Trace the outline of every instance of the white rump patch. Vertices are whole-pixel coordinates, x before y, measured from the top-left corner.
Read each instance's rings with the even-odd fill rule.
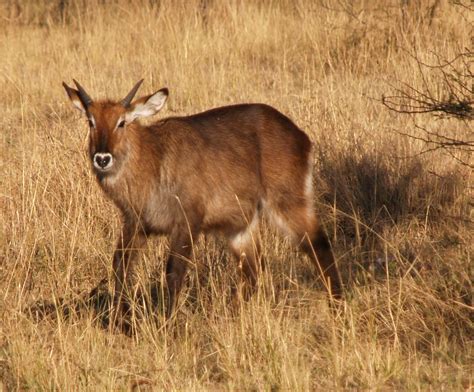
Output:
[[[305,189],[304,189],[306,200],[307,205],[306,206],[306,213],[309,221],[313,220],[314,218],[314,202],[313,197],[314,199],[313,184],[313,171],[311,165],[309,165],[308,172],[305,179]]]
[[[308,170],[308,172],[305,179],[305,190],[304,188],[305,195],[307,198],[312,199],[313,195],[313,172],[311,167],[309,167]]]

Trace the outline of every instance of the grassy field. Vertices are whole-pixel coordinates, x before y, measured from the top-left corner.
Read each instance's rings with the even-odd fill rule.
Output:
[[[379,100],[403,83],[443,96],[440,82],[432,72],[422,73],[411,52],[428,64],[439,55],[449,60],[471,46],[473,13],[447,1],[216,1],[60,1],[5,1],[0,4],[0,328],[0,390],[340,390],[344,389],[395,390],[472,390],[474,385],[473,262],[472,170],[458,161],[471,159],[463,149],[424,153],[424,142],[400,135],[424,126],[462,137],[473,134],[466,122],[421,115],[415,117],[391,112]],[[333,313],[327,304],[322,286],[309,262],[266,225],[261,233],[267,265],[258,293],[235,314],[229,311],[228,294],[236,272],[219,238],[201,238],[195,245],[193,261],[173,328],[164,327],[161,314],[138,305],[137,334],[131,338],[109,330],[101,308],[109,300],[112,252],[120,226],[118,211],[102,194],[93,177],[86,153],[88,133],[84,119],[72,108],[60,83],[77,78],[93,97],[121,98],[143,76],[142,95],[166,86],[171,90],[168,103],[160,116],[190,114],[212,107],[241,102],[265,102],[290,116],[315,143],[315,203],[332,242],[346,290],[346,301]],[[150,240],[137,265],[136,287],[160,287],[167,248],[166,238]]]

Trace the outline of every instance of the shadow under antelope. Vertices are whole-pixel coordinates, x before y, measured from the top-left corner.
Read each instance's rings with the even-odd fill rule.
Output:
[[[85,114],[90,128],[89,153],[93,170],[102,189],[121,211],[123,218],[123,226],[113,258],[115,281],[114,305],[118,315],[126,311],[125,292],[132,262],[138,250],[143,247],[148,236],[154,234],[168,235],[170,239],[170,253],[166,266],[167,301],[166,316],[171,316],[184,279],[192,246],[192,239],[202,232],[221,232],[228,240],[230,249],[241,265],[243,286],[250,290],[256,286],[260,256],[257,231],[262,213],[307,253],[323,276],[326,287],[334,297],[341,296],[341,284],[328,238],[318,222],[313,205],[311,143],[307,135],[288,118],[272,107],[262,104],[245,104],[221,107],[190,116],[165,118],[147,126],[141,125],[138,119],[155,115],[165,105],[169,91],[164,88],[150,95],[133,100],[143,80],[139,81],[121,102],[107,100],[93,101],[81,85],[75,80],[76,89],[63,85],[73,105]]]

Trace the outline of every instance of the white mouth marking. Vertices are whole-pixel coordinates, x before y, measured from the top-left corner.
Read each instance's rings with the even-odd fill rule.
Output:
[[[113,158],[112,154],[108,153],[96,153],[93,158],[93,165],[97,170],[102,171],[106,171],[112,167],[113,163]],[[103,167],[98,164],[97,161],[98,158],[101,159],[109,158],[109,161],[106,166]]]

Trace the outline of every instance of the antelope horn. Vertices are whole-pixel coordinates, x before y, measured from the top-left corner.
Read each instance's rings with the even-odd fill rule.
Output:
[[[128,94],[121,102],[122,106],[123,106],[126,108],[128,108],[129,107],[131,102],[138,90],[144,79],[140,79],[142,80],[138,81]]]
[[[73,80],[74,82],[77,87],[79,97],[84,107],[85,108],[86,108],[92,103],[92,99],[90,97],[86,92],[82,86],[74,79]]]

